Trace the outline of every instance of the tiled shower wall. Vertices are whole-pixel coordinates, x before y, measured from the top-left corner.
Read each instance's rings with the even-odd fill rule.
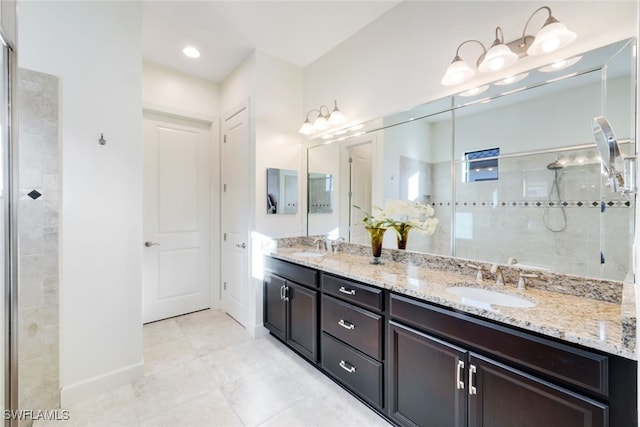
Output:
[[[47,74],[21,69],[18,74],[19,149],[19,290],[19,409],[43,410],[57,408],[59,404],[59,280],[58,272],[59,184],[58,130],[58,78]],[[32,421],[21,421],[21,426],[30,426]]]
[[[631,249],[634,233],[633,227],[634,207],[633,198],[612,192],[602,179],[596,151],[592,149],[506,158],[499,160],[499,179],[494,181],[462,182],[464,162],[456,162],[456,198],[452,200],[450,189],[451,170],[449,162],[431,164],[434,197],[432,201],[441,226],[436,235],[424,239],[429,244],[427,252],[450,255],[451,217],[455,207],[455,256],[468,259],[478,259],[505,264],[510,257],[515,257],[521,264],[545,268],[557,272],[624,281],[631,272]],[[546,167],[558,157],[566,159],[566,166],[557,171],[560,200],[553,191],[553,197],[549,198],[554,179],[554,171]],[[566,225],[562,231],[552,232],[546,226],[560,230],[564,221],[562,209],[566,218]],[[416,234],[415,239],[423,239]]]

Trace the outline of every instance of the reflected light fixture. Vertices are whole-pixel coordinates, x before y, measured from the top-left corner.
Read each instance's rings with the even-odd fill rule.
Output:
[[[479,43],[482,48],[483,52],[476,61],[477,70],[484,73],[500,71],[507,68],[517,62],[519,58],[528,55],[538,55],[550,53],[563,47],[574,41],[578,37],[563,24],[553,17],[550,7],[544,6],[534,11],[527,20],[521,37],[509,43],[504,43],[504,36],[501,27],[496,27],[495,34],[495,39],[488,51],[482,42],[474,39],[467,40],[459,44],[452,62],[447,69],[441,81],[441,85],[450,86],[459,84],[469,80],[475,75],[475,70],[468,65],[460,56],[460,49],[469,42]],[[548,18],[535,36],[527,35],[527,29],[534,15],[543,10],[548,11]]]
[[[313,109],[308,112],[305,120],[299,130],[299,133],[306,135],[329,128],[331,126],[339,125],[345,122],[346,120],[342,112],[337,108],[337,101],[334,101],[334,109],[330,113],[329,108],[325,105],[321,105],[319,109]],[[309,117],[313,112],[317,113],[317,116],[313,122],[311,122]]]
[[[549,65],[537,69],[541,72],[553,72],[565,69],[573,65],[579,61],[583,57],[579,56],[570,58],[556,61]]]
[[[512,84],[522,80],[527,77],[529,73],[525,72],[517,75],[510,76],[498,81],[492,83],[499,86],[503,86]]]

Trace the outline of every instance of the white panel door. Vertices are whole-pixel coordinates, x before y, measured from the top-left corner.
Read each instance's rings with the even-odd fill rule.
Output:
[[[349,153],[350,171],[350,189],[349,193],[350,197],[349,204],[351,211],[350,222],[351,228],[350,241],[356,243],[365,244],[369,244],[369,237],[368,233],[362,224],[362,219],[364,215],[360,210],[353,208],[354,205],[360,207],[373,215],[372,200],[372,142],[362,144],[355,145],[348,148]]]
[[[251,174],[249,152],[249,140],[248,107],[246,104],[226,115],[223,122],[223,140],[221,154],[221,180],[222,184],[221,229],[223,233],[221,256],[222,303],[224,310],[241,324],[246,326],[249,271],[249,220],[251,212],[250,181]]]
[[[210,201],[210,124],[168,117],[157,114],[144,112],[144,214],[143,319],[145,323],[204,309],[210,307],[209,255],[210,247],[209,205]]]

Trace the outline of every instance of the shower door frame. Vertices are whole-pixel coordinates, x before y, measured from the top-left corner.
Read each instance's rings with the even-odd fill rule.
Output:
[[[4,349],[2,362],[4,367],[4,390],[3,415],[5,427],[17,427],[20,419],[12,415],[19,409],[18,376],[18,217],[18,158],[16,100],[17,57],[14,44],[6,37],[2,28],[0,28],[0,44],[3,49],[2,80],[4,99],[0,99],[0,114],[2,118],[2,126],[6,125],[7,131],[4,138],[0,140],[2,144],[2,152],[1,156],[4,186],[3,208],[4,246],[4,272],[1,303],[4,307],[3,334]],[[11,416],[7,417],[6,411],[10,411]]]

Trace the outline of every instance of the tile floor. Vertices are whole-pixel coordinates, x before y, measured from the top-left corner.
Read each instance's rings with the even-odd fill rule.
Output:
[[[347,426],[390,426],[387,422],[345,391],[271,336],[252,339],[242,327],[221,311],[207,310],[150,324],[144,326],[144,348],[145,376],[140,380],[107,393],[70,406],[70,421],[35,422],[34,427],[134,427],[169,426],[174,427],[239,426],[281,427],[296,426],[334,427]]]

